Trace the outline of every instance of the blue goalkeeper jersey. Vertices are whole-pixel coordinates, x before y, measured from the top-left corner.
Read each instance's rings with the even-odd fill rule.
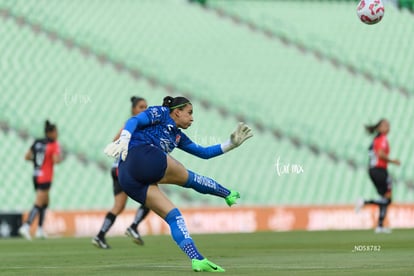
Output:
[[[131,138],[129,144],[129,149],[141,145],[154,145],[166,153],[170,153],[177,147],[193,155],[206,159],[223,154],[223,152],[220,144],[204,147],[195,143],[179,129],[174,121],[170,116],[170,112],[169,108],[161,106],[152,106],[139,114],[130,118],[127,122],[124,129],[129,131],[131,134]]]

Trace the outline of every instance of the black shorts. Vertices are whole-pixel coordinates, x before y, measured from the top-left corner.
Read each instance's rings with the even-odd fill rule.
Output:
[[[33,182],[35,191],[40,190],[46,191],[50,189],[52,183],[50,182],[41,183],[37,182],[36,177],[33,177]]]
[[[384,196],[387,192],[391,192],[392,188],[392,182],[391,178],[388,174],[387,170],[383,168],[370,168],[369,171],[369,175],[372,181],[376,188],[379,195]]]
[[[119,183],[118,176],[118,169],[117,167],[113,167],[111,170],[111,174],[113,182],[113,192],[114,196],[118,195],[119,193],[123,192],[123,191]]]

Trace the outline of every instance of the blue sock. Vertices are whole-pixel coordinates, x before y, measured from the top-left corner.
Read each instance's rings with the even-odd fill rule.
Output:
[[[210,194],[225,198],[226,197],[230,194],[230,190],[227,189],[218,183],[214,180],[208,177],[199,175],[189,170],[188,169],[188,173],[189,175],[186,184],[182,187],[191,188],[201,193],[206,194]]]
[[[184,219],[179,210],[176,208],[171,210],[165,218],[165,221],[169,224],[171,232],[172,237],[177,244],[187,256],[191,259],[196,259],[200,260],[205,259],[198,251],[186,227]]]

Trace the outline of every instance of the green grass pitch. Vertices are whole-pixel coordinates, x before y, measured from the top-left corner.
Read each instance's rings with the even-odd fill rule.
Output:
[[[333,231],[236,234],[192,235],[202,254],[226,269],[225,275],[379,275],[414,275],[414,230],[394,230],[393,234],[375,234],[371,231]],[[147,275],[194,275],[188,259],[178,248],[169,236],[147,236],[144,246],[137,246],[126,237],[108,237],[108,242],[113,248],[109,250],[98,249],[92,246],[90,238],[61,238],[27,241],[19,238],[11,239],[0,239],[0,275]]]

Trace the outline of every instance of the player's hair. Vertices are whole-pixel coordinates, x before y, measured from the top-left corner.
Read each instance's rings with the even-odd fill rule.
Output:
[[[385,119],[380,119],[376,124],[368,125],[366,125],[364,126],[366,131],[370,134],[374,134],[374,133],[378,132],[378,128]]]
[[[144,98],[136,96],[132,96],[130,99],[132,106],[132,108],[135,108],[137,104],[141,101],[147,101]]]
[[[56,130],[56,125],[51,123],[49,120],[46,120],[45,123],[45,133],[48,133]]]
[[[170,113],[173,110],[178,108],[178,109],[182,110],[187,104],[191,104],[191,103],[187,98],[179,96],[180,97],[175,97],[167,96],[165,97],[164,97],[162,106],[167,107],[170,109]]]

